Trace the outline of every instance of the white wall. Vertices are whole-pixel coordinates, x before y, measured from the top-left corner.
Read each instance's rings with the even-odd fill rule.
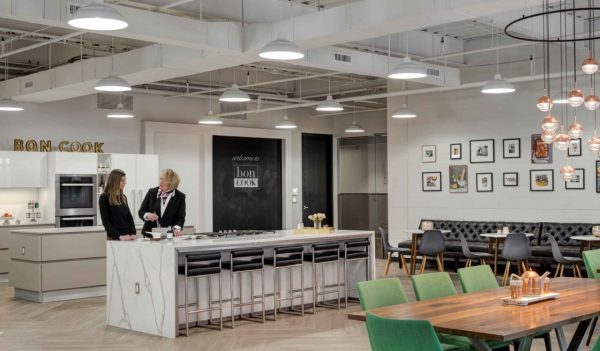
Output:
[[[436,94],[410,96],[409,107],[419,114],[418,118],[411,120],[396,120],[388,117],[389,224],[391,236],[396,240],[408,238],[401,230],[417,227],[421,218],[468,220],[481,220],[581,222],[597,222],[600,196],[595,190],[595,161],[599,158],[585,147],[585,143],[593,132],[593,114],[580,108],[578,112],[578,120],[585,129],[582,157],[570,157],[570,164],[576,168],[585,168],[585,190],[565,190],[565,185],[559,174],[559,169],[566,164],[566,152],[554,151],[554,162],[549,165],[532,164],[530,153],[530,135],[539,132],[539,126],[544,115],[536,109],[535,103],[543,90],[542,81],[517,84],[517,93],[494,96],[481,94],[478,89],[465,90]],[[495,139],[495,163],[469,164],[469,140]],[[533,169],[554,169],[554,192],[530,192],[529,187],[529,172]],[[449,194],[449,165],[468,165],[469,187],[467,194]],[[442,192],[421,192],[421,173],[425,171],[442,171]],[[502,159],[502,142],[503,138],[521,138],[521,159]],[[479,172],[492,172],[494,188],[492,193],[478,193],[475,189],[475,175]],[[421,163],[421,145],[437,145],[437,163]],[[502,187],[502,172],[519,172],[519,187]],[[449,161],[449,147],[450,143],[462,143],[463,160]],[[389,98],[388,103],[390,113],[401,106],[403,98]]]

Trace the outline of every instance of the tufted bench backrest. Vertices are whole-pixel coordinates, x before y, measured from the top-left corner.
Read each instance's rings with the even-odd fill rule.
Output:
[[[449,240],[459,240],[459,233],[462,233],[468,241],[477,242],[488,242],[488,239],[480,236],[479,234],[488,233],[493,233],[507,225],[512,233],[532,233],[535,235],[529,238],[531,245],[538,245],[541,228],[541,223],[519,222],[504,222],[500,221],[496,222],[472,221],[437,220],[422,219],[419,228],[424,221],[432,221],[434,229],[449,230],[452,232],[444,236]]]
[[[596,224],[584,223],[554,223],[544,222],[542,228],[543,234],[551,234],[561,246],[579,246],[579,242],[575,240],[570,239],[571,236],[580,235],[591,235],[592,226]],[[542,235],[540,245],[550,245],[545,235]]]

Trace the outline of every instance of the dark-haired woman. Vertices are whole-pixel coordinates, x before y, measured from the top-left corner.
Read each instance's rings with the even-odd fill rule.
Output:
[[[134,221],[128,205],[126,196],[124,195],[123,190],[126,184],[126,174],[122,170],[114,169],[109,175],[103,192],[99,198],[99,204],[101,219],[107,233],[107,240],[136,240],[136,231]]]

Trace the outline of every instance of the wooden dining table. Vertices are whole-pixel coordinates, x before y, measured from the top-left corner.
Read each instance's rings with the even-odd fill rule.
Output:
[[[428,300],[377,308],[367,311],[384,318],[408,320],[429,320],[437,332],[468,337],[476,350],[488,351],[490,349],[485,340],[506,341],[519,341],[519,351],[530,350],[533,336],[543,331],[554,330],[561,350],[572,351],[579,350],[589,333],[592,320],[600,316],[600,280],[562,277],[550,279],[550,291],[560,293],[559,298],[525,306],[508,305],[503,303],[501,299],[510,295],[507,287],[472,293],[468,293]],[[563,330],[563,326],[578,322],[573,338],[568,343]],[[347,314],[349,319],[362,321],[366,320],[366,311]]]

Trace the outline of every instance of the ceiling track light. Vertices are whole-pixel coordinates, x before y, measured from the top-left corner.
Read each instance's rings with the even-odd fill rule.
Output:
[[[92,4],[79,8],[68,22],[69,25],[76,28],[95,31],[110,31],[123,29],[128,27],[128,23],[120,13],[113,7],[105,4],[103,0],[93,0]]]

